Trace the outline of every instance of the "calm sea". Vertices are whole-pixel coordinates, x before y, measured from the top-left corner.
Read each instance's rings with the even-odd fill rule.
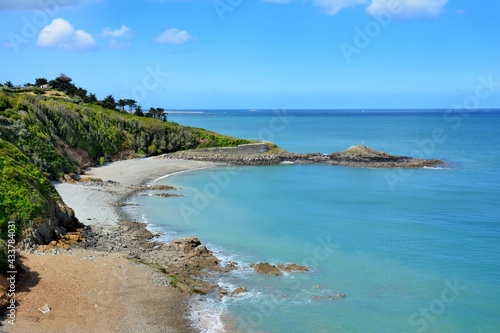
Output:
[[[184,125],[204,128],[238,137],[269,140],[290,151],[332,153],[360,143],[389,153],[441,159],[448,163],[445,168],[409,170],[363,169],[322,165],[286,165],[266,167],[230,167],[183,173],[160,180],[179,188],[182,198],[141,197],[136,211],[156,229],[165,232],[164,240],[187,235],[196,235],[223,259],[238,261],[240,268],[226,276],[214,276],[213,280],[231,290],[242,285],[250,291],[237,297],[226,297],[220,302],[210,297],[194,305],[193,317],[206,332],[218,332],[221,326],[220,318],[232,318],[234,325],[243,332],[386,332],[390,333],[417,332],[500,332],[500,113],[494,112],[405,111],[361,110],[338,111],[294,110],[293,111],[205,111],[201,113],[171,114],[168,119]],[[292,263],[306,264],[310,272],[288,274],[278,277],[258,276],[248,265],[253,262]]]

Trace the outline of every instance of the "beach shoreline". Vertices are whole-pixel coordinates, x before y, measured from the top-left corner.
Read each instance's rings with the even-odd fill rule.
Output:
[[[55,256],[53,252],[25,251],[21,253],[26,282],[18,298],[18,323],[15,330],[26,331],[52,329],[62,332],[79,332],[74,328],[79,326],[81,331],[123,332],[133,331],[162,332],[166,329],[170,332],[190,333],[198,331],[193,324],[190,301],[191,294],[167,285],[171,283],[159,274],[156,264],[130,260],[130,250],[135,246],[138,253],[152,240],[143,224],[132,222],[133,226],[123,226],[123,222],[132,220],[124,208],[129,197],[160,179],[176,173],[216,167],[221,164],[209,162],[174,160],[159,158],[146,158],[120,161],[87,170],[78,181],[54,184],[65,203],[74,209],[76,217],[92,232],[99,234],[98,241],[111,242],[106,249],[87,244],[88,249],[76,245],[69,251],[59,250]],[[43,314],[38,309],[47,303],[51,310],[50,314]],[[116,246],[115,237],[120,238],[120,246]],[[105,308],[106,314],[96,311]],[[121,320],[125,314],[127,319]],[[82,316],[75,313],[87,314]]]

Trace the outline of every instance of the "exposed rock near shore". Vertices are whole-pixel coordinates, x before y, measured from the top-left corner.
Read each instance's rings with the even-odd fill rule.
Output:
[[[277,276],[282,275],[282,272],[275,266],[268,263],[260,263],[256,264],[253,264],[249,267],[253,267],[256,273],[263,275],[270,275]]]
[[[309,270],[306,266],[295,264],[290,264],[286,265],[282,264],[278,264],[277,266],[267,263],[260,263],[256,264],[251,264],[250,267],[254,268],[255,272],[262,275],[269,275],[278,276],[283,274],[283,272],[305,272]]]
[[[230,263],[223,267],[219,259],[198,239],[194,237],[186,237],[174,240],[168,243],[158,242],[154,240],[157,236],[146,229],[146,224],[128,221],[119,224],[113,231],[107,228],[89,227],[85,230],[86,246],[108,252],[124,252],[132,259],[156,267],[169,278],[170,284],[187,293],[207,294],[218,289],[217,285],[204,281],[203,278],[213,273],[224,273],[236,268],[236,263]]]
[[[319,153],[298,154],[287,152],[276,147],[271,148],[269,143],[262,143],[251,145],[244,145],[244,149],[232,148],[223,148],[187,151],[162,155],[157,158],[205,161],[243,166],[264,165],[272,165],[296,163],[301,164],[325,164],[356,167],[375,168],[411,168],[434,167],[445,164],[441,161],[432,159],[421,159],[412,157],[391,155],[384,152],[377,151],[364,145],[353,146],[342,152],[337,152],[327,155]]]
[[[294,264],[290,264],[286,265],[282,264],[280,264],[277,266],[281,271],[286,272],[304,272],[309,271],[308,267],[302,265]]]

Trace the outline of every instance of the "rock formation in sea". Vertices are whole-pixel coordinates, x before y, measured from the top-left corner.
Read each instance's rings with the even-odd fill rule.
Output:
[[[283,274],[283,272],[305,272],[309,270],[306,266],[295,264],[278,264],[277,266],[267,263],[253,263],[249,266],[252,267],[256,273],[263,275],[269,275],[278,276]]]
[[[270,143],[260,143],[241,145],[237,147],[225,148],[215,148],[199,150],[194,150],[162,155],[156,158],[209,161],[219,163],[244,166],[245,165],[272,165],[298,163],[299,164],[325,164],[356,167],[375,168],[413,168],[434,167],[439,166],[444,164],[444,162],[436,159],[422,159],[413,157],[392,155],[385,152],[375,150],[364,145],[351,146],[347,150],[330,154],[313,153],[303,154],[291,153],[283,150]]]

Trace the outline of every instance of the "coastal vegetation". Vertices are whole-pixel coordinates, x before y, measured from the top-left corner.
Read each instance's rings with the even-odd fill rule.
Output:
[[[55,202],[61,205],[62,201],[57,192],[49,181],[21,151],[12,144],[0,138],[0,182],[1,186],[0,195],[0,227],[1,237],[0,242],[2,250],[0,253],[0,267],[4,272],[7,267],[7,260],[5,253],[7,239],[11,239],[8,234],[8,222],[12,220],[15,224],[15,231],[13,236],[18,239],[26,235],[26,231],[33,227],[37,227],[47,219],[51,218],[52,208]]]
[[[66,174],[81,172],[84,168],[122,159],[150,156],[189,149],[240,145],[251,142],[221,135],[202,129],[186,127],[173,122],[161,121],[162,108],[151,108],[152,114],[142,112],[136,102],[131,100],[116,102],[110,94],[100,102],[94,94],[88,94],[87,90],[76,87],[68,76],[61,74],[58,78],[49,81],[43,78],[36,79],[35,84],[27,84],[23,87],[16,87],[9,81],[0,87],[0,227],[1,243],[0,264],[5,270],[5,245],[8,221],[16,221],[16,240],[20,241],[31,233],[40,242],[48,242],[53,230],[43,235],[33,234],[32,229],[45,224],[50,230],[60,226],[64,231],[76,223],[70,209],[65,207],[49,180],[57,180]],[[118,107],[124,103],[137,114],[131,114]],[[62,219],[64,223],[58,225],[57,219]]]

